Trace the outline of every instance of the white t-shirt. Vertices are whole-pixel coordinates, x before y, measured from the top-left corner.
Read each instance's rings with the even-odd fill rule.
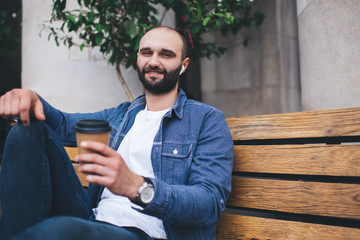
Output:
[[[132,127],[124,138],[117,151],[123,158],[130,170],[141,176],[154,178],[154,174],[151,161],[151,152],[155,136],[158,131],[160,124],[162,118],[169,109],[154,112],[150,110],[149,112],[145,106],[145,109],[140,111],[136,117]],[[152,216],[144,214],[132,208],[132,207],[141,208],[141,207],[131,202],[128,198],[114,194],[106,188],[102,194],[101,199],[97,208],[93,209],[96,219],[102,221],[108,222],[117,226],[130,227],[135,227],[141,229],[151,237],[156,238],[166,239],[166,236],[162,220]]]

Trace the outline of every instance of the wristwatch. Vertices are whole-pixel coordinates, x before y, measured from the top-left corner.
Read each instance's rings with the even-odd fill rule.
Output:
[[[144,177],[144,183],[140,187],[138,190],[137,195],[134,201],[133,202],[138,205],[142,207],[146,207],[152,200],[154,198],[155,192],[154,187],[150,179]]]

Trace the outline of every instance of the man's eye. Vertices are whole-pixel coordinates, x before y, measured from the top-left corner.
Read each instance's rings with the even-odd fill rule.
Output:
[[[162,53],[162,56],[167,57],[172,57],[172,54],[168,53]]]
[[[151,52],[150,52],[144,51],[146,52],[142,52],[142,55],[151,55]]]

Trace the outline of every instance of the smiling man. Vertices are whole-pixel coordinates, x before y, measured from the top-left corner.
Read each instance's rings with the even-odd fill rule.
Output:
[[[177,91],[177,88],[180,72],[185,70],[190,62],[189,58],[186,58],[186,49],[187,47],[186,42],[181,35],[176,32],[176,34],[169,34],[169,28],[158,28],[157,31],[149,31],[141,40],[138,54],[137,69],[139,77],[145,88],[149,93],[162,94],[172,91]],[[163,37],[166,34],[170,36],[166,38]],[[169,48],[164,48],[164,46],[169,46]],[[161,43],[166,42],[165,45]]]
[[[168,27],[158,27],[147,32],[140,40],[137,63],[139,78],[145,89],[145,95],[139,97],[133,102],[124,102],[117,107],[94,113],[82,114],[69,114],[56,109],[32,91],[21,89],[12,90],[0,98],[0,115],[6,118],[17,116],[21,118],[22,123],[13,127],[6,141],[0,179],[1,198],[1,212],[0,233],[1,239],[98,239],[216,239],[216,224],[224,208],[225,202],[230,192],[233,155],[231,135],[223,115],[218,109],[187,98],[184,92],[178,88],[179,77],[187,68],[190,60],[186,56],[186,41],[178,32]],[[82,142],[81,146],[98,153],[77,155],[76,161],[84,163],[78,170],[89,173],[86,178],[90,183],[87,193],[83,188],[62,145],[76,146],[74,126],[79,119],[106,119],[112,126],[110,146],[95,142]],[[34,117],[30,121],[30,112]]]

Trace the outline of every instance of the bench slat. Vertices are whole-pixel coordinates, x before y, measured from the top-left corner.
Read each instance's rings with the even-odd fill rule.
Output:
[[[235,158],[234,163],[234,171],[239,172],[274,173],[285,174],[322,175],[337,176],[360,176],[360,145],[271,145],[259,146],[239,145],[234,147]]]
[[[237,118],[227,118],[227,122],[229,126],[234,140],[270,139],[299,138],[333,137],[338,136],[360,136],[360,108],[349,108],[347,109],[342,109],[315,111],[277,114],[252,116],[248,116]]]
[[[317,224],[296,222],[283,220],[269,219],[257,217],[242,216],[227,214],[223,214],[217,226],[217,239],[221,240],[240,239],[269,239],[284,240],[323,239],[336,239],[359,240],[360,236],[360,229]]]
[[[293,213],[317,215],[333,217],[341,217],[355,219],[360,219],[360,184],[327,183],[321,182],[310,182],[263,179],[259,179],[240,177],[234,177],[232,185],[233,189],[227,202],[227,206],[231,206],[260,209]]]

